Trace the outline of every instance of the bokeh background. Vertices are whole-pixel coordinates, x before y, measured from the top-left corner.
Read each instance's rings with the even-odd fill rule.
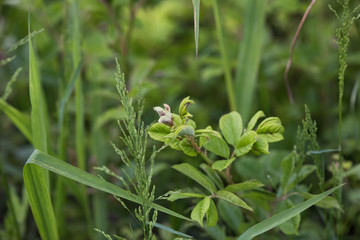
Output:
[[[94,173],[93,166],[105,165],[115,170],[121,167],[120,161],[110,144],[110,140],[121,146],[119,139],[120,132],[116,120],[123,118],[123,113],[114,82],[115,58],[118,58],[126,77],[129,91],[134,96],[141,90],[145,97],[144,120],[147,125],[157,120],[157,114],[151,108],[167,102],[176,112],[179,102],[188,95],[197,103],[190,108],[199,127],[213,126],[216,130],[220,116],[230,111],[212,1],[201,1],[198,57],[195,52],[193,7],[190,0],[89,0],[76,2],[82,62],[81,77],[83,84],[85,111],[85,151],[87,170]],[[284,84],[284,73],[289,54],[290,46],[297,27],[310,1],[298,0],[267,0],[264,26],[261,30],[260,57],[252,100],[245,103],[250,107],[250,115],[262,109],[267,116],[279,116],[285,128],[285,141],[271,145],[271,154],[267,156],[274,164],[268,167],[280,174],[276,163],[292,150],[296,140],[297,129],[304,117],[304,104],[308,106],[318,128],[318,139],[321,149],[333,149],[338,147],[338,55],[335,33],[339,23],[334,14],[328,7],[329,2],[340,13],[342,8],[334,1],[317,1],[309,13],[296,45],[289,78],[295,101],[291,104]],[[4,94],[6,86],[17,70],[22,67],[5,101],[29,116],[31,108],[29,97],[28,68],[28,45],[22,45],[10,52],[11,46],[28,34],[28,13],[31,12],[31,31],[44,30],[33,37],[41,71],[41,76],[50,118],[50,145],[52,155],[58,154],[57,145],[59,140],[58,115],[60,100],[73,69],[70,36],[73,17],[69,1],[52,0],[46,1],[0,0],[0,61],[15,56],[10,63],[0,65],[0,94]],[[0,230],[4,236],[12,236],[5,187],[5,178],[15,201],[24,239],[35,239],[39,238],[23,189],[22,168],[34,148],[1,110],[0,115],[0,158],[3,170],[0,188]],[[359,99],[360,59],[360,22],[356,20],[350,31],[350,43],[343,102],[343,153],[347,171],[360,163],[360,120]],[[231,75],[235,76],[244,35],[246,11],[250,11],[245,0],[218,1],[223,34]],[[167,148],[157,156],[154,180],[158,196],[170,190],[183,187],[192,183],[169,167],[174,163],[199,161]],[[344,191],[344,221],[340,231],[347,239],[356,239],[360,234],[360,170],[345,179],[348,183]],[[112,196],[102,195],[100,213],[96,213],[94,205],[99,204],[91,201],[91,214],[96,226],[109,232],[125,233],[129,231],[130,216]],[[89,239],[83,211],[72,190],[68,188],[65,212],[67,227],[65,235],[70,239]],[[74,133],[76,108],[73,94],[66,109],[66,161],[77,165]],[[315,239],[321,239],[322,221],[318,219],[311,219],[311,213],[305,213],[300,229],[300,234],[290,239],[310,239],[304,237],[313,232]],[[195,232],[200,230],[171,218],[160,216],[159,221],[176,229],[195,228]],[[173,203],[162,202],[177,211],[189,214],[189,205],[180,201]],[[255,169],[264,166],[255,162],[254,178],[268,180]],[[338,157],[330,153],[325,155],[327,166]],[[158,235],[163,239],[172,239],[167,233],[159,231]],[[89,198],[94,200],[95,190],[88,189]],[[252,171],[238,170],[245,178]],[[235,96],[244,91],[238,86],[234,90]],[[230,229],[227,236],[237,236]],[[331,172],[327,171],[326,179],[331,179]],[[358,1],[351,1],[352,9]],[[202,232],[204,239],[211,238]]]

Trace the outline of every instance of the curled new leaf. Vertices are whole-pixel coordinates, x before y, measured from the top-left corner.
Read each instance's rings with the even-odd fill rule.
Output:
[[[261,111],[259,111],[255,114],[254,115],[250,120],[247,126],[247,130],[246,128],[247,131],[253,130],[259,118],[265,117],[265,116],[264,112],[260,110]]]
[[[258,135],[264,138],[269,142],[275,142],[283,140],[283,136],[284,128],[279,118],[277,117],[270,117],[265,119],[259,124],[259,125],[256,131]]]
[[[181,118],[181,119],[188,118],[192,118],[190,117],[194,116],[187,111],[188,106],[195,103],[192,99],[191,101],[189,96],[185,98],[184,98],[180,104],[179,109],[179,114]]]

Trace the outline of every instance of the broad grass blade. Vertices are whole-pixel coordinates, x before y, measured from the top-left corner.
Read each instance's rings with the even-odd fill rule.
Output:
[[[237,65],[235,83],[236,103],[236,107],[243,118],[244,122],[248,121],[251,113],[250,112],[254,107],[253,100],[254,102],[254,95],[256,88],[257,77],[260,60],[263,35],[264,35],[264,26],[267,1],[261,0],[247,0],[244,11],[245,16],[244,23],[244,30],[243,34],[244,38],[240,44],[240,52]]]
[[[50,197],[48,171],[37,166],[31,165],[25,165],[23,171],[24,181],[29,201],[35,221],[42,239],[47,240],[58,240],[58,234],[56,226],[56,221]],[[47,117],[46,106],[43,93],[41,87],[40,75],[37,60],[33,48],[31,37],[29,37],[29,77],[30,99],[32,108],[31,119],[33,142],[34,147],[47,153]],[[28,33],[30,36],[30,14],[29,12],[28,29]]]
[[[278,226],[283,223],[302,212],[313,205],[317,203],[323,199],[327,196],[343,186],[344,185],[342,185],[335,187],[310,199],[291,208],[281,212],[255,225],[250,228],[241,235],[237,240],[250,240],[259,235],[273,228]]]
[[[142,199],[138,196],[125,190],[98,177],[86,172],[79,168],[73,166],[65,162],[60,159],[56,158],[38,150],[35,150],[26,162],[26,166],[32,165],[36,165],[68,178],[85,185],[95,188],[104,192],[109,193],[124,199],[140,204],[142,203]],[[157,210],[181,219],[191,221],[190,219],[182,215],[172,211],[168,209],[157,204],[153,204],[153,208]]]

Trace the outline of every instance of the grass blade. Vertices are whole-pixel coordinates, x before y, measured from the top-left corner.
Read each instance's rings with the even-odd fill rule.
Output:
[[[22,113],[2,99],[0,97],[0,108],[9,118],[12,122],[21,132],[31,143],[33,141],[32,136],[30,117]]]
[[[187,238],[191,238],[192,239],[193,237],[189,235],[183,233],[175,230],[171,228],[161,224],[157,223],[156,224],[155,222],[154,227],[165,230],[173,234]]]
[[[241,235],[237,240],[250,240],[259,235],[273,228],[278,226],[283,223],[302,212],[313,205],[317,203],[324,198],[335,191],[344,185],[339,186],[335,187],[310,199],[291,208],[281,212],[255,225],[250,228]]]
[[[199,31],[199,23],[200,5],[200,0],[192,0],[194,13],[194,33],[195,37],[196,53],[196,59],[198,56],[198,49]]]
[[[47,240],[58,240],[58,234],[56,226],[56,221],[50,197],[48,172],[46,170],[34,165],[25,165],[23,171],[24,181],[29,201],[35,221],[42,239]],[[31,117],[31,122],[33,141],[34,147],[47,153],[47,134],[46,107],[43,93],[41,87],[40,75],[35,54],[33,48],[31,36],[29,38],[29,81],[30,99],[32,108]],[[28,33],[30,36],[30,14],[29,12],[28,29]]]
[[[62,132],[63,124],[64,120],[65,108],[68,101],[75,86],[76,81],[80,73],[81,68],[82,66],[82,62],[79,62],[78,66],[74,70],[71,76],[71,80],[70,81],[67,85],[64,93],[60,101],[59,112],[59,132]]]
[[[79,168],[77,168],[65,162],[60,159],[56,158],[38,150],[35,150],[26,162],[26,166],[32,165],[36,165],[68,178],[85,185],[95,188],[104,192],[109,193],[124,199],[140,204],[142,203],[142,199],[140,197],[104,180],[96,176],[86,172]],[[153,204],[153,208],[157,210],[181,219],[191,221],[191,220],[180,214],[179,214],[157,204]]]
[[[240,45],[240,52],[237,65],[235,82],[236,104],[238,111],[243,118],[244,122],[247,122],[250,115],[251,109],[254,109],[253,98],[256,88],[256,80],[260,61],[262,41],[264,32],[264,26],[267,2],[263,0],[247,0],[244,12],[245,16],[244,23],[244,37]]]

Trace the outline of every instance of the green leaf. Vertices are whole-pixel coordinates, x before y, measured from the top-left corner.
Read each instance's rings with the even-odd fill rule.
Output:
[[[214,130],[212,130],[211,126],[209,126],[205,129],[200,129],[195,131],[195,134],[203,137],[212,137],[210,136],[216,137],[221,139],[222,138],[219,132],[218,132]]]
[[[231,158],[233,159],[225,160],[219,160],[213,163],[212,168],[216,170],[221,171],[227,168],[236,158]]]
[[[250,228],[241,235],[237,240],[250,240],[259,235],[273,228],[278,226],[283,223],[297,215],[313,205],[317,203],[327,196],[344,185],[340,185],[329,190],[310,199],[291,208],[281,212],[255,225]]]
[[[246,131],[241,137],[239,142],[236,146],[235,152],[238,157],[242,156],[248,153],[252,148],[254,144],[258,139],[257,133],[254,131]]]
[[[229,202],[233,204],[249,210],[252,211],[254,210],[249,206],[241,199],[238,196],[231,192],[224,190],[219,190],[221,191],[217,191],[215,196],[218,198],[222,199]]]
[[[219,189],[223,189],[224,187],[223,181],[222,180],[218,173],[208,165],[204,163],[203,163],[199,165],[201,168],[212,181],[213,182],[214,182]]]
[[[253,116],[250,120],[247,126],[246,130],[249,131],[253,130],[259,118],[265,117],[265,116],[264,112],[260,110],[261,111],[259,111],[255,114]]]
[[[301,219],[300,213],[294,216],[294,217],[279,225],[279,227],[283,233],[284,233],[287,235],[296,235],[298,234],[298,230]],[[294,206],[294,205],[289,198],[285,200],[280,202],[277,206],[276,213],[290,208]]]
[[[344,173],[344,177],[348,177],[354,175],[359,177],[360,179],[360,164],[356,164],[358,165],[355,165],[345,172]]]
[[[264,138],[269,142],[275,142],[283,140],[283,136],[284,128],[281,123],[280,119],[277,117],[271,117],[264,119],[259,125],[256,131],[258,135]]]
[[[251,180],[250,180],[240,183],[229,185],[224,189],[231,192],[236,192],[241,191],[250,190],[258,188],[264,186],[260,181],[253,179]]]
[[[299,178],[298,182],[302,181],[304,179],[310,174],[314,171],[316,170],[316,166],[314,165],[304,165],[301,169],[299,173],[298,174],[298,180]]]
[[[185,139],[182,139],[179,145],[180,149],[187,155],[193,157],[195,157],[197,154],[196,150],[194,148],[190,142],[187,138],[183,138]]]
[[[179,115],[175,114],[176,113],[171,113],[173,119],[173,123],[174,122],[176,126],[178,126],[182,125],[182,121]],[[190,122],[190,120],[188,121]],[[190,125],[192,124],[188,124]]]
[[[341,211],[343,211],[343,210],[338,201],[336,198],[329,196],[327,196],[316,204],[316,206],[326,209],[336,208],[337,209]],[[299,193],[306,199],[310,199],[317,195],[315,195],[308,193]]]
[[[193,5],[194,17],[194,34],[195,38],[196,52],[196,59],[198,55],[198,50],[199,32],[199,23],[200,5],[200,0],[192,0]]]
[[[169,144],[172,149],[173,147],[173,149],[181,151],[180,145],[180,141],[179,139],[167,137],[165,141],[165,144]]]
[[[167,200],[172,202],[179,199],[194,198],[200,198],[207,197],[203,194],[187,192],[172,192],[170,196],[167,199]]]
[[[191,219],[197,222],[203,227],[203,220],[210,206],[210,198],[208,197],[206,197],[198,203],[192,211],[191,214]]]
[[[181,164],[175,165],[172,167],[186,176],[192,179],[198,183],[212,193],[213,193],[216,191],[216,187],[215,186],[208,177],[207,177],[191,165],[187,163],[185,163]]]
[[[218,218],[218,214],[216,206],[213,200],[211,198],[210,200],[210,205],[206,215],[207,217],[207,227],[213,227],[217,225]]]
[[[37,166],[26,164],[23,169],[24,181],[29,201],[35,221],[41,237],[43,239],[49,240],[54,239],[58,239],[57,225],[48,187],[48,176],[44,172],[45,170]]]
[[[195,133],[200,135],[200,147],[204,146],[207,150],[217,155],[225,158],[229,158],[230,154],[230,150],[227,143],[225,141],[217,131],[212,130],[211,126],[209,126],[205,129],[196,130]]]
[[[230,156],[230,150],[227,144],[224,139],[212,136],[211,136],[209,140],[209,141],[204,144],[204,148],[213,153],[217,155],[222,157],[227,158]]]
[[[280,182],[281,182],[281,188],[283,189],[283,193],[286,194],[287,192],[287,186],[294,169],[295,165],[294,151],[287,156],[287,157],[283,159],[281,164],[282,170],[282,174]]]
[[[34,165],[38,166],[75,181],[88,186],[102,191],[136,203],[142,204],[141,197],[138,196],[115,185],[106,181],[79,168],[73,166],[61,160],[38,150],[35,150],[29,158],[26,163],[24,169]],[[157,210],[172,216],[186,220],[192,221],[180,214],[179,214],[157,204],[152,204],[152,207]],[[50,218],[46,215],[46,221],[50,221]],[[46,204],[45,200],[43,200],[42,204]]]
[[[195,131],[193,127],[189,125],[182,125],[178,127],[175,131],[175,133],[176,137],[181,136],[195,136]]]
[[[309,175],[316,170],[316,166],[314,165],[303,165],[298,174],[294,173],[293,173],[289,180],[289,182],[287,188],[288,189],[293,189],[297,183],[299,183],[303,180]]]
[[[196,130],[196,122],[191,119],[188,119],[187,124],[188,125],[192,126],[194,130],[195,128]],[[196,134],[196,131],[195,132]]]
[[[153,123],[148,130],[148,132],[149,136],[155,140],[165,142],[166,138],[165,138],[170,132],[170,127],[164,124],[158,123]]]
[[[12,106],[7,103],[7,102],[0,98],[0,108],[8,117],[12,122],[20,131],[31,143],[32,141],[32,134],[30,117],[22,113],[18,110]]]
[[[232,145],[235,146],[239,144],[241,135],[243,130],[242,118],[238,112],[233,111],[232,113],[226,114],[221,117],[219,122],[219,126],[227,142]]]
[[[244,215],[241,209],[241,208],[238,207],[226,201],[219,201],[218,203],[218,207],[219,211],[221,214],[220,216],[228,228],[232,229],[236,234],[240,234],[240,226],[245,223],[244,220]]]
[[[259,137],[257,141],[254,144],[252,148],[252,151],[257,154],[268,154],[269,152],[269,147],[268,143],[266,139],[262,137]]]
[[[121,120],[125,118],[125,112],[123,108],[121,107],[113,107],[115,108],[110,108],[96,118],[95,122],[94,129],[99,130],[107,123],[114,120]]]

